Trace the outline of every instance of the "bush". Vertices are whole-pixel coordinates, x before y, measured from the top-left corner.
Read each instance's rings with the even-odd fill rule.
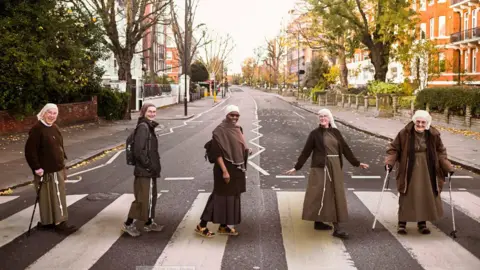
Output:
[[[417,94],[415,107],[424,109],[428,103],[432,111],[437,111],[441,112],[448,107],[450,111],[462,115],[464,114],[467,105],[471,106],[473,114],[480,108],[480,88],[462,86],[458,87],[442,87],[428,88],[421,91]]]
[[[125,112],[127,108],[127,105],[130,99],[130,94],[125,92],[120,92],[116,90],[108,88],[103,88],[100,92],[98,98],[98,115],[105,118],[107,120],[118,120],[123,119]]]
[[[399,85],[391,83],[388,83],[380,81],[370,81],[367,86],[368,92],[370,95],[383,94],[402,94],[402,89]]]
[[[400,96],[398,99],[398,107],[399,107],[403,109],[410,109],[412,100],[415,101],[415,96]]]
[[[347,93],[349,94],[360,95],[358,94],[365,95],[366,95],[368,91],[366,86],[359,86],[361,87],[353,88],[355,87],[348,88]]]

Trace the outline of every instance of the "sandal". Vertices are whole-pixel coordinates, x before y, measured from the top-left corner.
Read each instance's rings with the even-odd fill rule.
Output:
[[[431,233],[429,229],[425,226],[427,225],[423,225],[423,224],[419,226],[418,225],[418,229],[421,234],[429,234]]]
[[[406,227],[404,226],[399,226],[397,232],[399,234],[405,235],[407,234]]]
[[[198,234],[204,237],[210,238],[216,235],[215,234],[215,233],[210,232],[208,228],[206,227],[200,227],[200,225],[197,225],[195,231]]]
[[[223,227],[224,226],[219,226],[218,230],[218,234],[225,235],[237,236],[238,235],[238,231],[237,231],[233,228],[231,228],[227,226]]]

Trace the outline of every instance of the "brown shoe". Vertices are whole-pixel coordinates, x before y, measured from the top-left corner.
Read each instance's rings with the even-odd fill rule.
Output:
[[[63,233],[68,234],[76,231],[77,229],[76,227],[72,225],[68,225],[65,221],[55,226],[55,231],[60,232],[58,233]]]

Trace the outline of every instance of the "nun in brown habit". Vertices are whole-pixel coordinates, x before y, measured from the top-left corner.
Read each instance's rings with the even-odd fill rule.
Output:
[[[387,154],[385,161],[386,170],[391,171],[394,165],[398,162],[398,166],[396,179],[399,196],[398,223],[398,234],[407,234],[406,226],[407,222],[417,222],[418,231],[422,234],[431,234],[425,221],[435,221],[441,218],[443,214],[443,204],[440,196],[446,176],[453,173],[453,166],[447,158],[447,153],[440,136],[440,132],[435,128],[431,126],[432,119],[429,113],[423,110],[417,110],[409,123],[399,132],[393,142],[388,145]]]
[[[196,226],[195,230],[200,236],[211,237],[216,234],[212,232],[206,227],[208,222],[220,224],[217,233],[228,235],[238,235],[237,230],[227,225],[238,225],[241,221],[241,209],[240,194],[246,191],[246,161],[249,150],[245,141],[241,127],[237,123],[240,116],[238,107],[230,104],[226,109],[226,117],[221,124],[217,126],[213,132],[211,147],[209,151],[209,156],[216,161],[213,168],[214,182],[214,186],[213,191],[208,200],[200,220],[200,224]]]
[[[132,203],[129,211],[127,220],[123,225],[122,231],[123,231],[134,237],[140,236],[140,232],[136,229],[135,221],[141,221],[145,222],[143,228],[145,232],[157,231],[162,231],[164,225],[159,225],[154,221],[157,198],[157,180],[160,176],[161,170],[160,157],[158,149],[158,140],[155,131],[158,124],[155,120],[156,114],[156,108],[154,104],[146,103],[142,106],[136,128],[134,139],[134,147],[133,151],[135,162],[134,174],[135,178],[133,183],[135,200]]]
[[[309,178],[304,201],[302,217],[303,220],[314,221],[314,229],[319,230],[329,230],[333,227],[323,222],[332,222],[334,226],[333,236],[340,238],[347,238],[348,234],[340,228],[339,223],[348,221],[348,214],[346,196],[344,188],[344,175],[342,170],[343,164],[343,155],[354,167],[368,168],[368,164],[360,163],[354,155],[336,126],[330,110],[326,109],[319,110],[319,127],[312,131],[309,135],[303,150],[294,168],[286,172],[288,174],[293,174],[298,170],[300,170],[313,151]]]
[[[58,116],[58,108],[55,104],[47,103],[37,116],[38,122],[31,129],[25,147],[25,156],[28,164],[34,175],[33,181],[36,192],[39,192],[39,202],[40,221],[37,225],[37,229],[42,230],[53,230],[64,233],[69,233],[75,231],[75,227],[67,224],[68,216],[68,211],[66,201],[65,182],[66,178],[65,163],[66,155],[63,144],[63,138],[58,127],[55,123]]]

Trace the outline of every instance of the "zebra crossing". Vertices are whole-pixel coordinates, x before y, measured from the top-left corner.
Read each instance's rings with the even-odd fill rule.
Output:
[[[122,223],[133,199],[133,194],[122,194],[111,200],[97,205],[94,210],[98,211],[82,223],[78,231],[67,236],[59,236],[40,231],[32,233],[37,236],[30,239],[25,236],[34,205],[27,205],[22,209],[0,220],[0,269],[118,269],[108,267],[109,263],[104,261],[107,253],[115,252],[119,259],[127,257],[131,254],[133,246],[145,248],[151,258],[140,265],[138,269],[232,269],[225,266],[224,258],[227,250],[242,250],[232,237],[218,235],[214,238],[206,239],[195,234],[194,229],[210,194],[206,192],[200,192],[191,202],[190,207],[170,231],[149,234],[145,237],[133,238],[123,235],[120,229]],[[367,232],[363,235],[351,234],[352,238],[377,238],[380,233],[386,241],[368,242],[362,249],[372,251],[371,257],[397,253],[400,246],[417,266],[411,269],[480,269],[480,251],[477,246],[465,244],[462,240],[462,232],[455,240],[448,236],[448,228],[432,224],[428,224],[432,234],[428,235],[420,235],[410,224],[407,236],[396,234],[398,198],[395,193],[389,191],[384,194],[375,232]],[[349,239],[343,240],[331,236],[331,231],[314,231],[312,223],[301,219],[305,191],[277,191],[265,190],[276,194],[276,209],[268,209],[277,212],[280,222],[281,232],[277,236],[283,244],[286,265],[266,265],[252,264],[252,269],[365,269]],[[462,214],[469,219],[467,226],[457,225],[463,231],[469,230],[472,225],[478,230],[480,223],[480,197],[467,191],[452,191],[455,211]],[[347,200],[361,202],[361,206],[368,210],[371,215],[360,220],[354,212],[350,211],[350,223],[360,222],[369,223],[361,226],[370,226],[380,195],[379,191],[348,190]],[[68,214],[73,217],[91,201],[87,201],[88,194],[67,195]],[[2,196],[0,200],[0,212],[5,205],[23,199],[17,196]],[[444,202],[444,219],[450,219],[448,192],[441,195]],[[13,249],[24,257],[14,261]],[[240,237],[248,237],[249,231],[242,231],[240,223]],[[39,219],[38,210],[32,224],[35,225]],[[154,249],[147,245],[165,241],[165,245],[154,244]],[[158,203],[158,209],[162,204],[162,195]],[[375,249],[371,245],[381,245],[385,245]],[[45,242],[36,244],[37,238]],[[392,261],[392,269],[398,269]],[[10,264],[6,262],[9,258],[13,259]],[[217,228],[209,224],[212,231]],[[26,246],[26,250],[18,249]],[[380,250],[383,254],[375,254]],[[226,247],[234,245],[233,249]]]

